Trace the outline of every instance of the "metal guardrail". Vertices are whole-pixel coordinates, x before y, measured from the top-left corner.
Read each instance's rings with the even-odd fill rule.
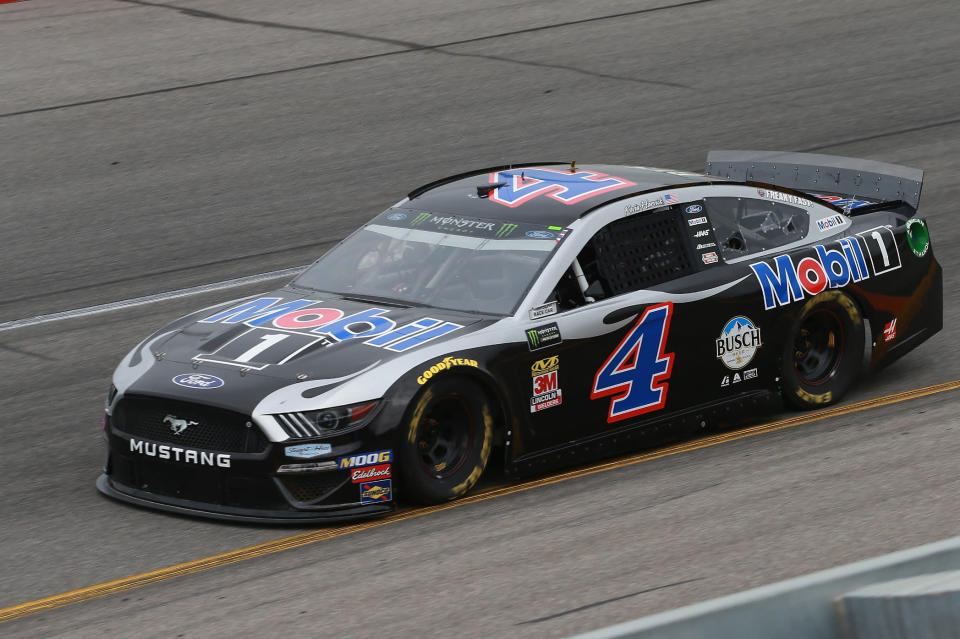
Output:
[[[960,569],[960,537],[959,537],[831,569],[638,619],[580,635],[576,639],[698,639],[702,638],[841,639],[845,636],[843,617],[838,611],[862,603],[864,593],[883,592],[885,597],[906,595],[910,589],[916,594],[916,583],[885,584],[884,588],[853,592],[874,584]],[[960,628],[951,628],[937,637],[960,637]],[[891,632],[890,637],[929,636],[924,634],[898,634]],[[934,596],[943,597],[945,592],[927,588]],[[839,600],[849,593],[850,600]],[[884,602],[878,600],[878,606],[884,607]],[[892,610],[897,606],[885,606]]]

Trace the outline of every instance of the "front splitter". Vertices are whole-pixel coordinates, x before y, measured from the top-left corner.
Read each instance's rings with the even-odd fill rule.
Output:
[[[105,474],[101,474],[96,481],[96,487],[102,494],[121,501],[142,507],[184,515],[212,519],[261,524],[290,524],[346,522],[372,518],[391,512],[397,508],[392,502],[387,504],[355,505],[323,511],[269,511],[248,509],[197,502],[164,496],[159,501],[158,496],[151,493],[116,484]]]

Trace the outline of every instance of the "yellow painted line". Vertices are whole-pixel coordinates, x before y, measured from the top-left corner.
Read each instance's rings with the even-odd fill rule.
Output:
[[[377,520],[307,532],[168,567],[123,578],[0,609],[0,623],[68,605],[122,592],[155,583],[331,539],[390,524],[566,481],[708,447],[789,428],[800,425],[898,403],[960,388],[960,379],[949,382],[797,415],[777,421],[706,437],[648,452],[631,455],[618,459],[518,484],[493,488],[450,502],[435,506],[415,509],[401,509]]]

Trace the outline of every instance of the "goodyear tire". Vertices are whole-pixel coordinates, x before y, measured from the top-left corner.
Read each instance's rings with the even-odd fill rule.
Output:
[[[849,295],[838,289],[823,292],[808,300],[801,309],[788,334],[782,357],[782,394],[788,404],[803,410],[829,405],[839,400],[852,385],[859,373],[863,355],[865,330],[862,316],[856,303]]]
[[[398,460],[397,469],[400,481],[400,496],[406,500],[422,504],[434,504],[454,499],[466,493],[475,485],[486,467],[493,443],[493,412],[488,398],[479,384],[466,378],[450,376],[429,384],[416,400],[406,418],[405,437],[398,447]]]

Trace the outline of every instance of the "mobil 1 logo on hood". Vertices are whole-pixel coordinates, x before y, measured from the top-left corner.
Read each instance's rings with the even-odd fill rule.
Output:
[[[716,357],[721,360],[728,369],[739,370],[745,367],[753,358],[758,348],[762,345],[760,330],[748,317],[738,316],[729,320],[724,326],[719,337],[715,340],[716,350]]]

